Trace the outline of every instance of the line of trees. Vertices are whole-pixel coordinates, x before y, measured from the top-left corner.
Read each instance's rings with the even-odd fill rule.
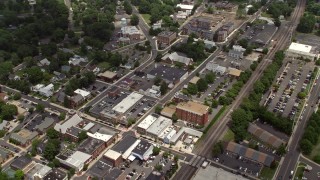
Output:
[[[300,148],[303,154],[308,155],[310,155],[314,147],[318,142],[320,134],[320,111],[315,112],[317,113],[313,113],[309,119],[309,120],[305,129],[305,131],[300,142]],[[319,163],[320,161],[320,157],[319,155],[315,157],[316,162]]]

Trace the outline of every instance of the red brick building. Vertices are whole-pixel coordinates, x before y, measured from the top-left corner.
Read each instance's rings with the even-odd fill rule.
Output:
[[[179,119],[195,124],[204,125],[208,120],[208,116],[209,106],[208,106],[191,101],[187,101],[189,102],[185,102],[179,103],[176,107],[176,114]]]
[[[157,37],[157,40],[159,44],[163,44],[170,45],[172,41],[176,39],[176,37],[177,37],[175,32],[169,31],[164,31],[160,33],[159,33]]]
[[[110,163],[111,161],[114,167],[118,167],[120,164],[121,163],[123,162],[122,154],[111,149],[110,149],[104,154],[104,158],[106,158]]]

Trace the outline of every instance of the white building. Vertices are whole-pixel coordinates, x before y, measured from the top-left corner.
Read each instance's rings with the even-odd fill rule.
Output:
[[[76,114],[71,117],[71,118],[64,122],[57,123],[54,127],[55,130],[63,134],[65,134],[68,128],[72,128],[70,127],[75,126],[84,120],[77,114]]]
[[[82,171],[83,168],[85,164],[87,164],[91,157],[91,155],[84,153],[80,151],[75,151],[74,153],[69,156],[66,155],[57,155],[56,158],[57,160],[58,158],[59,162],[69,167],[74,168],[76,172]],[[63,157],[65,157],[67,156],[67,159],[63,159]]]
[[[191,58],[187,58],[189,57],[182,56],[175,52],[171,53],[172,54],[168,53],[164,56],[163,55],[162,60],[166,61],[170,61],[173,64],[175,62],[181,63],[185,65],[186,66],[190,65],[191,63],[192,65],[193,59]]]
[[[180,10],[186,11],[190,11],[191,12],[194,7],[194,5],[181,4],[177,4],[176,8],[177,7],[180,7],[182,9]]]
[[[112,110],[118,113],[122,114],[126,112],[139,101],[143,98],[143,95],[135,92],[133,92],[125,98],[119,103],[114,107],[113,106]]]
[[[89,132],[87,132],[87,134],[88,136],[93,138],[96,139],[103,140],[101,141],[107,142],[113,137],[112,135],[104,134],[97,132],[96,132],[93,134]]]
[[[208,62],[206,66],[206,70],[207,69],[211,71],[221,75],[225,73],[226,71],[226,67],[221,66],[215,63],[213,59],[212,61]]]
[[[164,140],[163,138],[164,143],[169,144],[170,144],[170,139],[177,133],[175,129],[172,129],[170,132],[165,135]]]
[[[163,20],[161,20],[157,22],[152,25],[152,29],[154,30],[159,29],[161,29],[162,21]]]
[[[86,99],[90,98],[90,94],[91,96],[90,92],[80,89],[78,89],[74,91],[74,93],[79,94],[85,99]]]
[[[313,52],[313,47],[309,45],[301,44],[293,42],[292,42],[288,49],[287,48],[286,55],[289,57],[295,58],[299,58],[301,57],[306,58],[312,60],[316,59],[314,58],[319,58],[319,54]]]
[[[71,65],[77,66],[81,64],[79,63],[83,63],[88,62],[88,59],[86,58],[84,58],[78,55],[74,55],[74,56],[70,58],[68,62],[70,66]]]
[[[153,145],[147,141],[142,139],[141,139],[139,143],[132,151],[132,155],[140,159],[141,160],[148,160],[149,156],[153,153]]]
[[[172,125],[172,120],[168,118],[161,116],[159,116],[157,120],[148,128],[146,132],[147,132],[148,135],[153,137],[155,138],[159,138],[159,137],[168,127]]]
[[[153,115],[148,115],[145,119],[140,122],[137,127],[137,131],[141,134],[145,134],[147,129],[157,120],[159,116],[156,114],[151,114]]]
[[[53,95],[54,85],[52,84],[50,84],[46,86],[39,89],[38,91],[40,95],[47,97],[51,97]]]

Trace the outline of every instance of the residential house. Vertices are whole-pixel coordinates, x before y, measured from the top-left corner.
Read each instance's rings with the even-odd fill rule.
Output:
[[[121,30],[120,35],[121,33],[121,37],[128,38],[132,41],[133,40],[138,40],[142,39],[141,36],[142,38],[142,34],[139,29],[135,26],[124,26],[126,27],[122,27]]]
[[[44,117],[46,118],[39,124],[35,126],[35,130],[37,130],[39,134],[44,134],[42,133],[46,132],[46,130],[53,126],[54,122],[55,122],[53,118],[48,117]]]
[[[229,50],[228,55],[228,56],[233,58],[236,59],[242,59],[243,57],[244,51],[245,53],[245,48],[242,48],[242,47],[238,45],[234,45],[233,48],[234,49]]]
[[[110,71],[106,71],[103,73],[101,73],[97,76],[100,78],[104,81],[107,82],[114,82],[117,78],[117,73]]]
[[[73,57],[69,58],[69,62],[68,60],[69,65],[78,66],[89,61],[88,60],[85,56],[85,58],[78,55],[74,55]]]
[[[39,91],[38,91],[40,95],[47,97],[51,97],[53,95],[54,85],[52,84],[50,84],[46,86],[39,89]]]
[[[57,123],[54,127],[54,129],[62,134],[64,134],[68,131],[66,130],[72,127],[77,125],[84,120],[77,114],[76,114],[74,115],[69,119],[63,122]]]
[[[0,163],[2,164],[10,158],[13,157],[13,153],[3,148],[0,148]]]
[[[18,132],[12,133],[10,137],[10,139],[19,145],[23,147],[25,147],[31,144],[34,139],[38,136],[38,132],[34,131],[35,132],[32,132],[28,130],[23,128],[24,129],[22,129]]]
[[[171,63],[169,64],[180,63],[184,65],[184,66],[188,66],[192,64],[193,63],[193,59],[191,58],[186,57],[178,54],[177,52],[170,53],[168,53],[164,56],[161,59],[166,62]]]
[[[40,60],[38,64],[40,66],[49,66],[50,65],[50,61],[46,58],[45,58],[41,60]]]

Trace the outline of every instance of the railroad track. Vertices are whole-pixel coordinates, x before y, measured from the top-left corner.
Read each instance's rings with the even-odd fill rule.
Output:
[[[303,15],[305,6],[306,0],[298,0],[297,4],[292,14],[290,19],[291,23],[286,27],[280,27],[278,31],[274,36],[277,41],[275,46],[258,66],[240,92],[236,99],[230,107],[228,112],[223,116],[221,120],[216,123],[209,131],[204,139],[199,143],[194,151],[195,154],[209,158],[211,158],[211,151],[213,144],[217,142],[222,134],[228,129],[227,125],[230,120],[230,118],[232,111],[240,106],[242,99],[248,95],[252,89],[254,83],[260,78],[264,71],[267,67],[272,61],[272,59],[277,51],[282,50],[286,48],[293,32],[297,25],[301,16]],[[188,172],[194,171],[192,166],[187,166],[189,167],[184,169],[184,174],[178,178],[181,179],[191,179],[192,175]]]

